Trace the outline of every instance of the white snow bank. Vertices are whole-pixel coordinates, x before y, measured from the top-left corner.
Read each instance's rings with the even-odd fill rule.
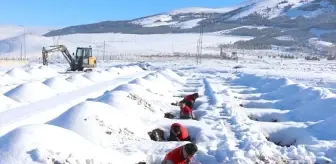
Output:
[[[148,101],[138,95],[140,94],[145,97],[154,96],[152,95],[148,95],[151,94],[142,88],[136,85],[126,84],[127,85],[122,85],[116,88],[112,91],[111,92],[107,92],[103,95],[93,100],[108,104],[131,115],[132,115],[145,118],[149,115],[153,115],[157,114],[161,117],[163,116],[163,112],[157,106],[151,105]]]
[[[334,127],[336,123],[336,114],[335,114],[332,116],[325,120],[315,124],[309,127],[308,128],[308,129],[313,135],[319,139],[324,140],[336,140],[336,131],[331,127]],[[329,112],[326,112],[330,117],[330,112],[334,113],[336,113],[332,111],[335,109],[335,105],[334,104],[334,108],[330,108]],[[320,109],[319,112],[320,113],[324,112],[325,111],[320,112]]]
[[[275,103],[275,107],[279,109],[294,109],[300,107],[301,105],[305,105],[308,103],[310,103],[315,100],[323,99],[328,98],[333,96],[335,95],[328,90],[329,89],[314,87],[309,87],[294,94],[290,95],[289,95],[283,99]]]
[[[182,29],[188,29],[198,26],[200,21],[204,20],[204,18],[197,18],[199,19],[195,19],[187,21],[177,23],[172,26],[175,27],[180,27]]]
[[[170,15],[160,14],[161,15],[157,15],[144,18],[139,19],[132,22],[132,23],[144,26],[145,27],[154,27],[156,23],[164,22],[168,22],[172,20],[172,17]]]
[[[278,79],[269,79],[269,82],[268,82],[260,87],[259,90],[259,91],[263,92],[267,92],[275,90],[281,87],[287,86],[294,83],[294,82],[287,78],[280,78]]]
[[[285,86],[271,92],[267,93],[262,96],[262,98],[267,99],[281,99],[286,97],[286,96],[295,94],[307,88],[305,85],[301,84],[292,84]]]
[[[297,121],[318,121],[323,120],[331,116],[336,115],[336,109],[335,111],[336,105],[336,97],[327,98],[323,97],[319,98],[315,99],[317,100],[309,101],[309,100],[304,104],[292,111],[288,113],[287,113],[292,120]]]
[[[244,85],[253,87],[257,88],[256,92],[268,92],[273,91],[279,88],[284,87],[295,83],[291,80],[287,78],[272,78],[262,77],[254,75],[246,74],[241,74],[237,76],[241,78],[239,78],[233,81],[233,83],[240,85]]]
[[[115,67],[111,67],[105,70],[108,72],[113,73],[120,74],[121,70],[122,71],[120,68]]]
[[[49,98],[57,94],[56,93],[56,92],[50,88],[43,84],[39,82],[28,82],[23,84],[22,84],[12,89],[4,94],[5,95],[10,98],[12,98],[12,99],[22,103],[30,103],[35,102],[40,100]]]
[[[84,75],[79,74],[75,74],[71,76],[66,79],[67,81],[71,82],[75,85],[81,87],[88,86],[93,84],[93,82],[88,79],[84,77],[82,76]]]
[[[1,162],[8,164],[29,163],[51,163],[53,158],[54,159],[61,163],[66,161],[73,162],[86,163],[92,159],[94,163],[123,163],[127,161],[119,152],[104,149],[89,142],[77,134],[66,129],[55,126],[42,124],[44,125],[33,125],[23,126],[12,131],[0,138],[0,156]]]
[[[0,106],[0,112],[6,111],[5,110],[10,108],[19,103],[3,95],[0,95],[0,103],[1,101]]]
[[[59,93],[72,91],[73,90],[77,88],[74,84],[68,81],[61,77],[51,77],[53,78],[49,78],[42,83],[49,87],[53,89],[57,92]]]
[[[86,73],[82,76],[92,81],[92,82],[96,82],[105,81],[103,80],[107,79],[107,77],[95,71],[90,72]]]
[[[211,8],[195,7],[191,7],[187,8],[177,9],[169,12],[169,14],[175,15],[179,14],[194,13],[225,13],[235,9],[235,7],[216,8]]]
[[[11,85],[16,83],[17,81],[18,80],[14,78],[5,73],[5,74],[0,75],[0,86]]]
[[[29,74],[30,74],[31,79],[35,79],[37,80],[44,79],[49,76],[51,75],[49,75],[42,71],[44,70],[36,68],[30,68],[32,69],[28,69],[26,72]]]
[[[180,76],[173,71],[169,69],[164,69],[159,71],[157,71],[168,79],[174,82],[182,84],[186,82],[186,79],[185,78]]]
[[[9,75],[14,78],[22,80],[27,80],[31,78],[29,74],[22,69],[20,68],[14,68],[10,70],[6,73]]]
[[[73,107],[63,114],[49,123],[53,125],[59,126],[70,130],[75,132],[82,136],[86,139],[94,143],[103,147],[117,146],[127,141],[132,141],[149,140],[149,137],[147,133],[149,130],[145,128],[141,121],[136,117],[125,114],[111,106],[100,102],[87,101]]]

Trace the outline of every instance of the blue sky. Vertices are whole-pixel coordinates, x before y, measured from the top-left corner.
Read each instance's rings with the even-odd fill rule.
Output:
[[[4,0],[0,6],[0,24],[15,24],[29,26],[41,26],[58,27],[81,24],[92,23],[107,20],[120,20],[131,19],[176,9],[188,7],[225,7],[241,3],[244,0]]]

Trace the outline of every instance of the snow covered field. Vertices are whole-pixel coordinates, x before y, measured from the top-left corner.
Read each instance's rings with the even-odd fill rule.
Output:
[[[204,60],[201,65],[196,65],[189,61],[178,60],[173,64],[158,62],[152,63],[152,69],[145,71],[135,64],[104,63],[97,71],[86,73],[65,73],[59,72],[60,65],[41,66],[33,63],[25,66],[12,69],[1,69],[0,98],[0,163],[8,164],[25,163],[51,163],[57,161],[61,163],[126,163],[133,164],[137,162],[159,163],[168,151],[185,143],[173,142],[157,142],[150,140],[147,133],[156,128],[163,129],[167,138],[170,125],[175,122],[183,123],[199,147],[199,151],[193,161],[205,164],[234,163],[325,163],[336,161],[336,133],[331,129],[335,123],[336,112],[333,110],[336,104],[336,96],[327,87],[317,87],[319,83],[312,82],[319,78],[325,83],[332,83],[335,78],[332,74],[335,70],[336,63],[322,63],[297,60],[286,60],[282,61],[275,59],[265,60],[249,57],[238,62],[215,60]],[[201,96],[196,102],[194,112],[199,121],[167,119],[163,117],[166,112],[178,113],[178,107],[170,105],[182,96],[197,91]],[[238,65],[244,65],[242,69],[232,69]]]

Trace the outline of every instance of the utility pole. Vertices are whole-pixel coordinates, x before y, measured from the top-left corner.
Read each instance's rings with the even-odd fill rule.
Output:
[[[18,25],[23,28],[23,38],[24,36],[23,40],[24,44],[23,42],[24,52],[24,56],[26,60],[26,31],[25,26],[21,25]],[[22,43],[21,45],[21,53],[22,51]],[[21,54],[21,61],[22,59],[22,52]]]
[[[22,44],[21,42],[20,51],[20,59],[22,62],[22,57],[23,53],[22,48]]]
[[[24,26],[24,51],[25,61],[27,59],[26,52],[26,30]]]
[[[106,42],[104,40],[104,45],[103,56],[103,60],[104,62],[105,52]]]
[[[201,63],[202,47],[203,39],[203,25],[200,25],[200,34],[199,38],[197,42],[197,50],[196,59],[196,63],[199,64]]]

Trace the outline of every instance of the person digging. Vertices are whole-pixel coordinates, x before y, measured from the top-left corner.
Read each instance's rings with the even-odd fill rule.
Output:
[[[185,96],[183,100],[179,102],[182,103],[180,102],[185,102],[188,107],[192,109],[193,109],[194,104],[195,100],[199,97],[199,94],[197,93],[196,93],[189,95]]]
[[[194,155],[195,155],[198,150],[198,149],[197,145],[192,143],[188,143],[173,150],[167,153],[164,159],[161,164],[190,164]]]
[[[191,139],[188,133],[188,130],[180,124],[179,123],[175,123],[171,125],[170,130],[170,134],[168,140],[169,141],[190,141],[191,143]]]
[[[195,117],[192,110],[189,106],[186,105],[186,102],[182,101],[184,102],[180,102],[180,119],[195,119]]]

